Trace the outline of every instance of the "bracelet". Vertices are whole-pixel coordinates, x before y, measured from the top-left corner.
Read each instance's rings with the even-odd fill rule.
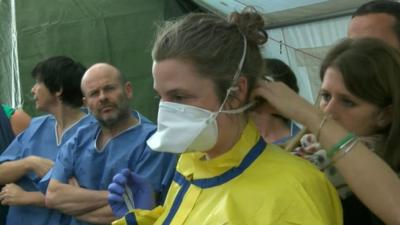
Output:
[[[330,164],[334,164],[335,163],[342,158],[349,152],[352,150],[356,143],[357,144],[359,140],[358,138],[354,138],[356,139],[352,139],[355,140],[344,150],[339,152],[341,153],[338,157],[331,161],[333,162]]]
[[[349,132],[346,136],[339,141],[333,146],[328,150],[327,155],[330,160],[337,152],[338,151],[342,149],[354,140],[356,137],[353,133]]]
[[[321,131],[322,127],[323,127],[327,120],[330,116],[330,114],[325,114],[321,121],[318,129],[316,135],[316,139],[319,140],[319,138]]]

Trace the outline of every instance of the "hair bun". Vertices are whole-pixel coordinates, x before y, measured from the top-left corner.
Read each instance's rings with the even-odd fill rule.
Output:
[[[268,38],[268,34],[264,29],[265,24],[263,19],[261,15],[257,13],[257,11],[252,7],[245,7],[241,13],[234,12],[230,15],[228,20],[231,24],[235,24],[239,29],[242,34],[246,37],[248,41],[254,42],[258,45],[261,45],[267,42]]]

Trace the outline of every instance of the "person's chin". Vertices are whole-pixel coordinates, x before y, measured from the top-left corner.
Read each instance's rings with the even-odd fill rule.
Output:
[[[104,115],[101,117],[104,122],[108,124],[113,123],[118,120],[118,118],[117,114],[107,114],[109,115]]]

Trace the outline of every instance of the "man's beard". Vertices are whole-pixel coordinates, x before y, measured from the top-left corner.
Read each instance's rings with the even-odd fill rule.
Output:
[[[107,118],[108,119],[97,118],[98,121],[102,127],[109,128],[109,129],[119,125],[120,124],[127,120],[130,116],[130,112],[129,107],[124,105],[122,109],[120,108],[119,108],[120,110],[116,113],[117,114],[112,116]]]

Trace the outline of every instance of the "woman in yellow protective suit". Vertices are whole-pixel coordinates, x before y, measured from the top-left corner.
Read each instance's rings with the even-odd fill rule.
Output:
[[[109,187],[109,203],[116,217],[122,217],[112,224],[221,224],[254,225],[261,224],[277,225],[284,224],[329,225],[342,224],[342,211],[336,191],[322,173],[305,160],[281,151],[277,146],[265,143],[245,111],[252,105],[249,101],[249,96],[257,81],[263,74],[263,60],[258,47],[267,41],[267,35],[262,30],[264,26],[261,16],[253,12],[233,13],[228,20],[208,14],[190,14],[174,22],[168,22],[160,29],[152,51],[154,87],[161,98],[158,115],[158,131],[146,142],[153,150],[182,153],[176,168],[176,173],[163,206],[154,207],[148,183],[133,172],[125,170],[115,176]]]

